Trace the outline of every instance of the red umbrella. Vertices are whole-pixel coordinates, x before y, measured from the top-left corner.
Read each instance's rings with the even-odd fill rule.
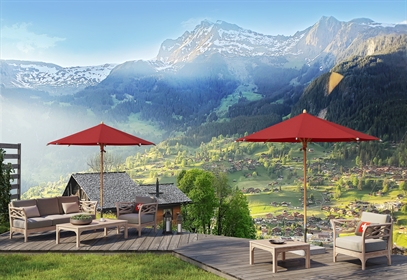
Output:
[[[122,146],[139,145],[137,146],[146,145],[156,145],[153,143],[137,137],[116,129],[107,125],[102,122],[101,124],[95,126],[76,133],[60,139],[50,142],[46,145],[54,144],[55,145],[63,145],[96,146],[100,146],[100,197],[101,213],[101,217],[103,217],[102,211],[103,209],[103,155],[105,146]]]
[[[353,142],[378,140],[380,139],[322,119],[308,114],[305,110],[302,114],[247,136],[239,138],[235,141],[258,142],[279,142],[302,143],[302,148],[304,157],[303,161],[304,167],[304,240],[306,243],[306,235],[307,231],[306,226],[307,222],[306,211],[306,156],[307,144],[311,142]]]

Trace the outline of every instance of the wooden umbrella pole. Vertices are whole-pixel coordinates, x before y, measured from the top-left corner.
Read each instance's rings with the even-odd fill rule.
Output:
[[[104,148],[102,144],[100,146],[100,195],[101,213],[101,218],[103,218],[103,164],[104,160],[103,158]]]
[[[307,242],[307,196],[307,180],[306,178],[307,174],[307,170],[306,155],[307,143],[305,139],[302,141],[303,145],[303,158],[304,164],[303,162],[304,168],[303,174],[304,180],[304,196],[303,200],[304,208],[304,226],[303,224],[304,230],[304,242]]]

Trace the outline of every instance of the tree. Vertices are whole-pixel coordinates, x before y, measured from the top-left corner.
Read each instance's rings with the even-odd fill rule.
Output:
[[[120,157],[110,153],[105,153],[104,158],[103,166],[104,170],[104,172],[115,171],[119,171],[120,169],[120,164],[122,163],[122,159]],[[101,158],[100,157],[100,153],[97,153],[93,155],[95,156],[89,158],[87,164],[91,169],[92,171],[96,172],[100,172],[100,162]]]
[[[256,235],[256,231],[252,220],[248,206],[248,202],[246,197],[240,190],[236,190],[233,194],[229,199],[227,203],[227,210],[223,217],[221,233],[226,236],[232,236],[236,237],[254,239]]]
[[[213,216],[217,203],[215,194],[215,190],[213,186],[214,176],[211,172],[197,169],[192,169],[185,172],[181,172],[177,179],[178,186],[192,201],[192,203],[183,207],[182,211],[184,218],[184,227],[194,232],[206,233],[210,233],[211,219]]]
[[[10,163],[5,164],[4,162],[3,164],[5,151],[2,149],[0,149],[0,223],[3,224],[8,223],[9,219],[8,208],[8,204],[10,203],[11,199],[11,183],[10,183],[12,168]]]
[[[230,187],[228,183],[228,179],[226,173],[221,172],[219,171],[215,171],[214,173],[215,177],[214,182],[214,186],[218,202],[218,206],[216,218],[216,225],[215,227],[217,235],[221,235],[222,234],[222,230],[223,225],[222,223],[225,215],[228,209],[226,201],[227,197],[229,197],[232,192],[232,188]]]

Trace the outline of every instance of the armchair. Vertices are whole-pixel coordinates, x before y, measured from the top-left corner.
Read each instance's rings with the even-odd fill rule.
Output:
[[[117,219],[123,220],[127,220],[128,224],[128,228],[136,228],[140,237],[141,235],[141,229],[150,226],[154,227],[154,231],[156,231],[156,214],[158,207],[158,203],[156,199],[148,197],[136,196],[135,201],[131,202],[119,202],[115,203],[116,207],[117,213],[116,212]]]
[[[393,229],[391,217],[389,215],[366,212],[362,212],[360,220],[342,219],[332,219],[331,223],[333,230],[333,262],[337,262],[337,256],[339,253],[358,258],[361,260],[362,270],[365,270],[365,262],[370,258],[382,256],[386,256],[388,265],[391,265],[392,239],[392,233]],[[356,235],[344,236],[339,237],[340,229],[345,226],[346,227],[352,223],[356,225],[355,234]]]

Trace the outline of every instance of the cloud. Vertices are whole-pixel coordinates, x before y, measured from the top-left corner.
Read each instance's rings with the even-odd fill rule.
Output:
[[[36,34],[28,30],[30,24],[24,23],[15,24],[10,27],[6,26],[1,29],[1,39],[3,44],[11,45],[16,48],[20,51],[26,54],[37,51],[42,51],[50,48],[55,47],[57,42],[66,40],[65,38],[51,37],[46,34]]]
[[[211,19],[209,18],[191,18],[185,21],[181,22],[181,26],[182,25],[184,29],[189,30],[194,30],[196,26],[200,24],[202,21],[206,20],[211,21]]]

